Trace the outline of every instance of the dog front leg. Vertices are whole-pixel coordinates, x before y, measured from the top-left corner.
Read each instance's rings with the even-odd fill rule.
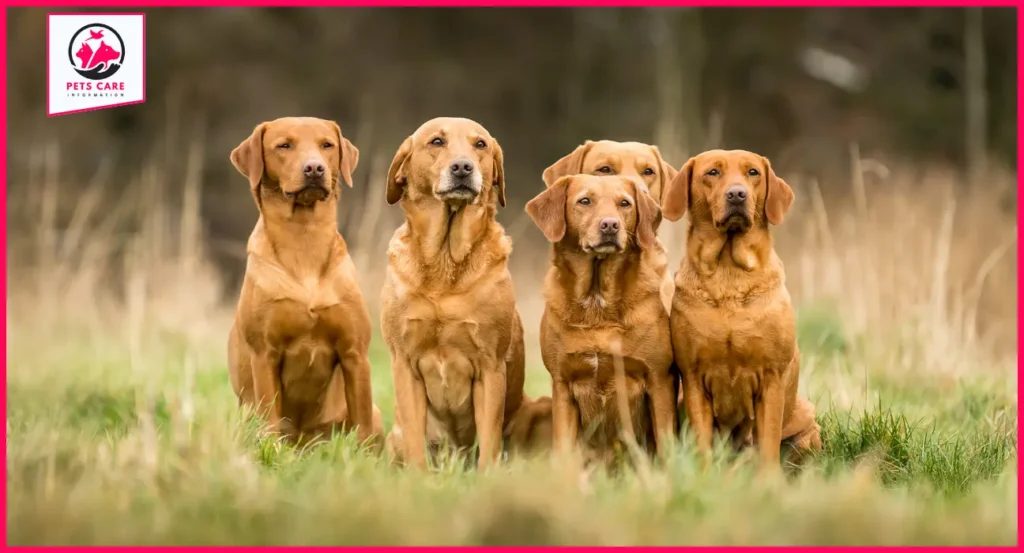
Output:
[[[677,412],[675,379],[673,372],[665,372],[654,376],[648,387],[650,391],[652,423],[655,431],[655,442],[658,455],[664,459],[668,452],[669,447],[675,437]]]
[[[795,405],[788,420],[784,423],[781,436],[783,441],[790,440],[795,450],[788,461],[794,464],[800,464],[802,460],[813,452],[819,451],[823,448],[820,436],[820,427],[815,420],[815,406],[805,398],[795,396]]]
[[[567,383],[561,380],[554,380],[552,393],[553,411],[553,435],[555,449],[561,453],[567,453],[573,450],[577,442],[579,426],[579,409],[572,397]]]
[[[345,397],[348,408],[348,416],[350,424],[356,426],[357,436],[360,443],[365,443],[374,436],[373,427],[373,407],[371,383],[371,367],[368,360],[367,352],[353,348],[345,352],[339,352],[340,365],[345,381]]]
[[[270,351],[253,355],[251,365],[252,369],[254,398],[257,413],[267,418],[268,426],[270,431],[276,433],[280,432],[282,428],[282,404],[280,374],[279,370],[282,356]]]
[[[694,375],[683,374],[683,398],[688,421],[693,429],[695,435],[698,451],[705,455],[710,454],[713,434],[714,420],[712,407],[698,378]]]
[[[765,470],[772,471],[779,469],[782,428],[782,421],[784,405],[784,392],[782,384],[777,376],[766,372],[762,379],[762,387],[760,397],[755,405],[755,424],[758,447]]]
[[[473,387],[474,416],[477,433],[478,449],[478,470],[485,469],[497,460],[500,454],[506,387],[506,377],[503,364],[498,368],[483,370],[480,378],[474,380]]]
[[[426,391],[422,381],[415,377],[411,364],[404,357],[397,355],[392,355],[392,368],[395,387],[396,406],[402,426],[402,435],[403,457],[406,462],[419,469],[427,468],[426,453],[426,440],[427,406]]]

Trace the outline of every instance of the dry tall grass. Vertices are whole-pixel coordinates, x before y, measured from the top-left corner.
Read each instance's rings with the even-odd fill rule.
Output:
[[[837,314],[847,335],[901,336],[921,350],[901,353],[901,363],[914,370],[954,371],[987,366],[1007,368],[1015,360],[1017,325],[1016,249],[1017,225],[1015,214],[1006,210],[1003,199],[1016,188],[1013,174],[993,174],[984,191],[966,189],[954,171],[903,167],[890,169],[874,161],[855,159],[856,172],[827,199],[817,181],[787,174],[798,198],[785,224],[773,230],[777,248],[786,265],[789,289],[797,306],[824,306]],[[60,183],[69,169],[61,166],[58,145],[40,148],[26,182],[11,183],[9,196],[9,306],[20,323],[32,319],[74,321],[109,330],[112,319],[136,328],[143,319],[191,335],[211,333],[233,307],[237,290],[227,289],[211,261],[199,211],[202,142],[196,141],[186,156],[183,171],[162,160],[151,160],[128,183],[110,183],[110,166],[102,166],[83,189],[70,191]],[[375,314],[388,239],[403,220],[400,208],[385,205],[383,187],[391,152],[366,153],[356,186],[368,189],[357,203],[340,200],[339,226],[348,241],[371,312]],[[517,299],[527,330],[536,328],[543,305],[539,290],[547,265],[547,246],[518,205],[510,205],[501,216],[515,244],[511,267],[517,289]],[[676,267],[684,250],[686,223],[665,223],[659,231],[671,255],[670,267]],[[244,259],[244,242],[227,244]],[[251,201],[240,185],[236,202]],[[168,177],[184,173],[180,182]]]

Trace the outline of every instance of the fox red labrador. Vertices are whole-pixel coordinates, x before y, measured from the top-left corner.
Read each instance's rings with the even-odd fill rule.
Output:
[[[662,453],[675,434],[677,378],[673,364],[668,315],[658,294],[662,277],[655,268],[660,251],[656,247],[656,232],[662,216],[657,204],[636,178],[617,176],[571,175],[558,180],[526,205],[527,212],[552,245],[552,264],[544,284],[545,308],[541,323],[541,355],[553,381],[553,438],[559,451],[571,450],[580,442],[600,458],[610,454],[624,430],[643,447]]]
[[[383,335],[391,354],[396,397],[396,423],[388,437],[388,449],[396,458],[419,468],[427,465],[427,445],[433,448],[443,442],[461,448],[479,444],[478,468],[486,468],[500,457],[505,429],[523,403],[524,361],[523,329],[508,268],[511,241],[495,218],[497,207],[506,203],[502,148],[482,125],[463,118],[436,118],[425,123],[401,144],[387,175],[387,202],[400,204],[407,220],[394,234],[388,250],[389,264],[381,298]]]
[[[336,122],[312,118],[290,117],[262,123],[230,154],[233,165],[248,179],[260,216],[247,244],[247,267],[228,346],[229,367],[232,386],[241,403],[254,406],[267,417],[270,429],[298,441],[322,439],[335,429],[355,429],[361,441],[382,433],[380,413],[372,401],[368,350],[371,334],[369,315],[356,280],[355,269],[336,224],[340,179],[351,187],[359,151],[343,136]]]
[[[781,224],[795,197],[789,185],[776,175],[768,159],[748,151],[711,150],[688,160],[668,187],[663,198],[664,217],[675,222],[688,212],[691,220],[686,255],[677,274],[671,314],[672,340],[676,361],[682,373],[684,409],[701,451],[709,451],[716,430],[741,448],[752,436],[768,469],[779,467],[781,441],[791,439],[799,453],[821,449],[820,428],[814,421],[814,405],[797,395],[799,376],[799,352],[796,344],[794,311],[785,284],[784,266],[773,248],[769,226]]]

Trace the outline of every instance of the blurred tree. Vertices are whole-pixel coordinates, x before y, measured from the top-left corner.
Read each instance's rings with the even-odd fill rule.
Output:
[[[967,168],[970,184],[977,185],[984,176],[986,167],[987,145],[986,119],[987,115],[987,94],[985,76],[984,36],[982,8],[968,8],[965,20],[964,40],[965,44],[965,58],[966,148]]]

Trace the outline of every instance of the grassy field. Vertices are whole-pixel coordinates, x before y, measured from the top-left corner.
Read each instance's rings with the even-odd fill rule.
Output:
[[[800,216],[780,229],[779,244],[797,307],[802,360],[801,389],[818,407],[825,449],[801,474],[777,481],[759,481],[749,460],[718,457],[708,471],[701,470],[685,437],[667,462],[610,475],[599,471],[584,479],[571,463],[545,458],[512,461],[483,474],[448,461],[429,474],[395,469],[345,436],[302,452],[273,441],[239,411],[227,380],[225,342],[234,291],[223,296],[204,257],[194,217],[181,217],[179,234],[169,237],[146,207],[132,211],[137,224],[112,230],[94,213],[75,211],[70,224],[57,224],[45,182],[19,208],[43,212],[26,249],[11,248],[8,305],[7,527],[9,544],[396,544],[571,544],[616,545],[747,544],[1015,544],[1017,532],[1016,260],[1005,238],[1016,235],[1015,217],[963,199],[949,217],[944,195],[935,194],[934,206],[910,201],[917,180],[872,198],[872,207],[825,210],[815,188],[798,188]],[[390,370],[381,339],[373,340],[373,393],[389,427],[394,410]],[[546,395],[550,387],[531,333],[527,392]],[[534,273],[517,274],[517,293],[526,306],[539,295]],[[123,248],[109,247],[125,228],[133,228]],[[535,326],[536,310],[523,308],[527,327]],[[372,305],[376,282],[363,286]],[[135,206],[160,205],[130,197]]]

